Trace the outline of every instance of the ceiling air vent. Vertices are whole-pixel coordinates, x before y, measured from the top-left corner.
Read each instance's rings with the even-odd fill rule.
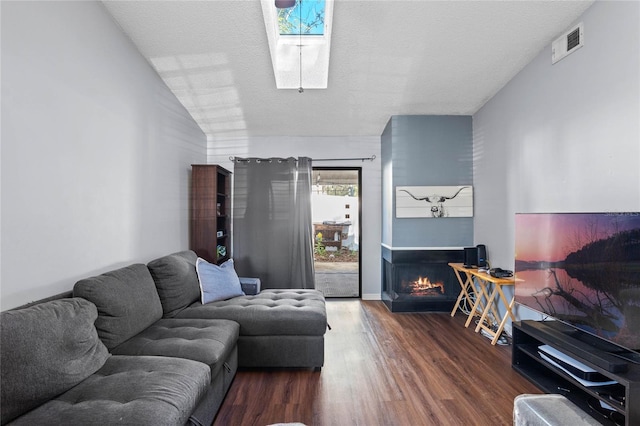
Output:
[[[584,42],[583,29],[583,23],[580,23],[568,31],[555,40],[552,44],[552,63],[554,64],[579,48],[583,46]]]

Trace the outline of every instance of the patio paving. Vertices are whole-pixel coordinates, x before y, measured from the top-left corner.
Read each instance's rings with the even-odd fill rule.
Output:
[[[315,262],[315,271],[316,289],[321,290],[325,297],[359,297],[359,283],[358,262]]]

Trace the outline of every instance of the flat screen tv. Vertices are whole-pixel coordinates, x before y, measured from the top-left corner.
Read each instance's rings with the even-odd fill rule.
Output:
[[[559,213],[543,214],[535,213],[515,214],[515,275],[516,279],[515,292],[516,302],[628,349],[636,351],[640,349],[640,212],[621,213]]]

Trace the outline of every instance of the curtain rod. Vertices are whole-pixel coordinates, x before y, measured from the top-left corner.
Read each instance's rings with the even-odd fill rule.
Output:
[[[332,158],[316,159],[312,159],[313,162],[332,161],[355,161],[359,160],[363,162],[368,160],[369,161],[374,161],[376,158],[375,154],[370,157],[366,157],[346,158]]]
[[[375,154],[370,157],[366,157],[344,158],[332,158],[312,159],[311,158],[312,162],[335,161],[358,161],[358,160],[363,162],[368,160],[369,161],[374,161],[376,158]],[[249,159],[242,158],[231,156],[229,158],[230,161],[249,161]],[[262,158],[259,160],[270,160],[274,158]]]

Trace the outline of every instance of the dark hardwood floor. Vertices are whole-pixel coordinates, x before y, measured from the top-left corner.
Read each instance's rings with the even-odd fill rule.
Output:
[[[213,425],[265,425],[281,422],[300,422],[311,425],[512,425],[513,398],[520,393],[543,393],[510,367],[511,346],[491,346],[488,339],[464,327],[464,315],[459,313],[452,319],[448,313],[392,314],[380,301],[340,300],[327,300],[328,320],[332,328],[325,336],[325,364],[321,372],[306,370],[239,370]]]

